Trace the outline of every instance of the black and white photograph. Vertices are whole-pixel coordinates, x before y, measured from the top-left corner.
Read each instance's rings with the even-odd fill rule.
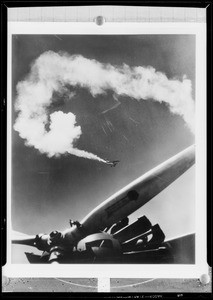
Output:
[[[202,102],[204,80],[197,85],[198,80],[203,73],[202,60],[198,61],[200,53],[195,30],[163,30],[128,30],[122,32],[110,30],[101,34],[101,29],[75,33],[58,30],[38,30],[34,25],[32,33],[26,28],[17,31],[14,25],[9,39],[11,60],[8,93],[11,99],[10,112],[8,116],[10,133],[8,138],[9,160],[8,210],[9,222],[8,273],[20,276],[22,270],[39,277],[63,276],[71,265],[73,272],[69,276],[76,277],[81,273],[93,276],[100,274],[111,277],[120,276],[125,267],[125,276],[144,277],[158,276],[173,267],[167,276],[175,277],[182,265],[186,276],[191,276],[190,267],[201,266],[206,257],[199,257],[205,247],[204,215],[205,205],[205,168],[200,154],[205,149],[204,122],[205,98]],[[45,263],[43,270],[34,267]],[[53,273],[53,265],[57,267]]]
[[[12,38],[12,161],[11,217],[13,234],[12,243],[12,263],[66,263],[165,264],[195,264],[195,258],[195,95],[195,35],[36,35],[26,35],[14,34]]]

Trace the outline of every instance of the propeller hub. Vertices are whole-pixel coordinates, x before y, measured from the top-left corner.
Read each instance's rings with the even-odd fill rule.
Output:
[[[62,236],[62,233],[57,231],[53,231],[50,233],[49,242],[48,241],[49,245],[54,245],[58,244],[61,240]]]

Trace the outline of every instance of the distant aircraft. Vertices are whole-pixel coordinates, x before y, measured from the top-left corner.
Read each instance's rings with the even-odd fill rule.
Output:
[[[95,208],[80,222],[70,220],[70,227],[64,231],[60,232],[55,230],[48,234],[27,235],[14,232],[12,243],[24,245],[33,246],[42,251],[42,255],[36,255],[32,253],[25,253],[30,263],[138,263],[181,263],[190,264],[195,263],[195,257],[194,253],[195,243],[195,233],[190,234],[168,240],[158,224],[153,225],[144,215],[130,225],[128,216],[148,202],[167,187],[191,167],[195,161],[195,147],[191,146],[138,178],[116,193]]]
[[[107,160],[106,163],[109,165],[111,165],[111,167],[115,167],[120,161],[119,160],[111,161]]]

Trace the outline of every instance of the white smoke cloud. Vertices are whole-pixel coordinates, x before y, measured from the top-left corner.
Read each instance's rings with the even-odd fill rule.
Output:
[[[81,127],[76,125],[76,118],[74,114],[70,112],[66,114],[60,111],[56,111],[48,116],[48,108],[51,104],[53,100],[53,92],[63,93],[66,85],[77,86],[88,89],[94,97],[98,95],[104,94],[108,88],[118,95],[125,95],[138,100],[147,100],[151,99],[160,102],[165,102],[172,113],[180,115],[192,131],[194,130],[194,102],[191,95],[191,81],[184,76],[182,80],[172,79],[168,79],[166,75],[157,71],[152,67],[142,67],[140,66],[131,68],[126,65],[120,67],[109,64],[103,64],[95,60],[88,59],[81,56],[70,56],[65,53],[57,53],[49,51],[39,56],[32,65],[30,73],[25,80],[18,83],[17,90],[16,109],[19,113],[15,123],[14,128],[26,142],[27,145],[32,146],[39,150],[41,153],[45,153],[50,157],[68,153],[81,157],[98,160],[104,162],[106,161],[96,155],[83,150],[80,150],[74,146],[75,142],[79,139],[82,133]],[[47,124],[49,124],[49,129],[47,130]]]

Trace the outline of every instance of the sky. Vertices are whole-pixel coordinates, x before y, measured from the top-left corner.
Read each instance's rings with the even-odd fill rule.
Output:
[[[158,88],[164,86],[169,90],[172,84],[188,96],[188,83],[192,83],[191,99],[195,99],[195,37],[191,35],[113,35],[109,36],[87,35],[13,35],[12,44],[12,180],[12,224],[13,230],[28,234],[49,233],[53,230],[63,230],[69,227],[69,219],[81,220],[94,208],[114,193],[147,171],[194,143],[195,137],[192,128],[186,124],[190,118],[186,108],[179,112],[180,107],[175,104],[176,113],[172,112],[167,102],[171,100],[169,92],[165,94],[166,101],[160,101],[158,95],[162,91]],[[195,231],[194,215],[195,203],[195,169],[193,167],[143,207],[129,217],[133,221],[143,215],[147,216],[153,224],[159,223],[167,238]],[[140,94],[137,83],[139,72],[151,70],[157,84],[142,99],[143,89]],[[76,156],[73,149],[83,150],[87,153],[93,154],[102,160],[121,160],[115,169],[98,160]],[[12,245],[13,262],[24,262],[23,252],[31,248],[26,246]],[[51,115],[68,118],[54,121],[60,126],[58,130],[51,128]],[[41,78],[48,87],[48,91],[34,87]],[[46,116],[45,132],[52,130],[52,134],[42,134],[43,129],[39,127]],[[68,137],[73,142],[69,150],[62,149],[62,145],[67,146]],[[162,84],[157,80],[164,75]],[[136,83],[135,91],[132,84],[134,79]],[[187,85],[180,84],[184,79]],[[41,114],[36,112],[41,107]],[[32,113],[29,118],[29,109]],[[48,101],[48,104],[40,104]],[[181,105],[185,105],[184,99]]]

